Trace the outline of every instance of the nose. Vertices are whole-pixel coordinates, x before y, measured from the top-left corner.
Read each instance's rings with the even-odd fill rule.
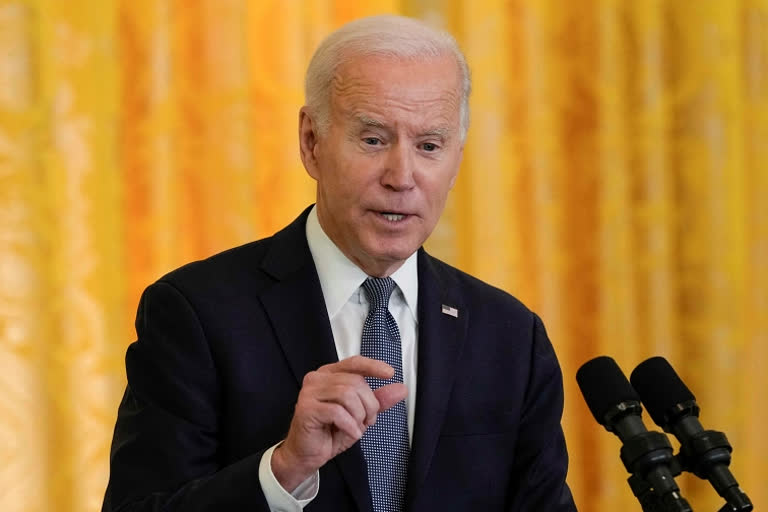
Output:
[[[385,168],[381,180],[382,185],[392,190],[399,191],[409,190],[415,186],[414,173],[414,155],[405,144],[398,144],[393,145],[388,152],[385,164]]]

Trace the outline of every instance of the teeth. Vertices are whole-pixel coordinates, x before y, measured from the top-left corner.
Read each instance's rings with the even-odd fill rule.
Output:
[[[382,214],[387,220],[395,222],[402,220],[405,216],[406,215],[398,214],[390,214],[384,213]]]

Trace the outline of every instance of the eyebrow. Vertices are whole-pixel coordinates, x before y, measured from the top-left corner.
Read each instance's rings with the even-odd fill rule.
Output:
[[[450,135],[451,131],[448,127],[437,127],[426,131],[423,135],[430,136],[437,136],[445,139]]]
[[[355,117],[357,121],[361,124],[365,126],[381,128],[385,128],[384,123],[375,119],[369,117],[363,114],[356,114]]]
[[[380,121],[369,117],[363,114],[356,114],[355,119],[364,126],[386,129],[386,125]],[[420,134],[423,136],[437,136],[444,139],[448,138],[451,132],[451,129],[447,127],[434,127]]]

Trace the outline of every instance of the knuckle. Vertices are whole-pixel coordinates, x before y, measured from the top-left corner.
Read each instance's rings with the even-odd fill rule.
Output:
[[[328,405],[332,416],[337,419],[341,418],[345,415],[346,410],[342,405],[334,403]]]
[[[305,386],[313,384],[317,378],[317,371],[311,371],[306,374],[305,375],[302,381],[302,385]]]
[[[341,400],[343,400],[345,404],[351,405],[354,401],[358,399],[358,396],[356,390],[347,386],[340,386],[337,393]]]

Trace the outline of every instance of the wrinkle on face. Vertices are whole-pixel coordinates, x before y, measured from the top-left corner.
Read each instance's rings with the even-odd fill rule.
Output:
[[[458,64],[451,55],[427,60],[399,59],[388,57],[352,58],[339,67],[330,90],[330,124],[328,132],[318,136],[313,155],[312,177],[318,181],[317,210],[320,223],[326,233],[342,252],[369,275],[383,276],[391,274],[420,247],[433,230],[443,210],[447,196],[455,180],[463,149],[460,127],[461,82]],[[384,223],[381,215],[387,212],[407,214],[401,225]]]
[[[457,65],[455,80],[455,87],[446,89],[445,83],[438,81],[416,86],[404,79],[397,83],[387,83],[387,74],[384,67],[391,58],[374,58],[370,59],[384,61],[381,67],[375,67],[363,74],[358,66],[354,66],[355,61],[340,67],[331,85],[331,108],[332,116],[355,120],[362,125],[374,128],[387,129],[395,134],[402,133],[411,137],[435,135],[445,139],[458,136],[455,119],[460,109],[461,96],[460,92],[461,84]],[[420,60],[401,59],[400,63],[404,70],[423,65]],[[430,118],[424,120],[423,115],[428,112],[433,114]],[[384,110],[390,119],[384,119]],[[407,78],[407,71],[402,77]]]

